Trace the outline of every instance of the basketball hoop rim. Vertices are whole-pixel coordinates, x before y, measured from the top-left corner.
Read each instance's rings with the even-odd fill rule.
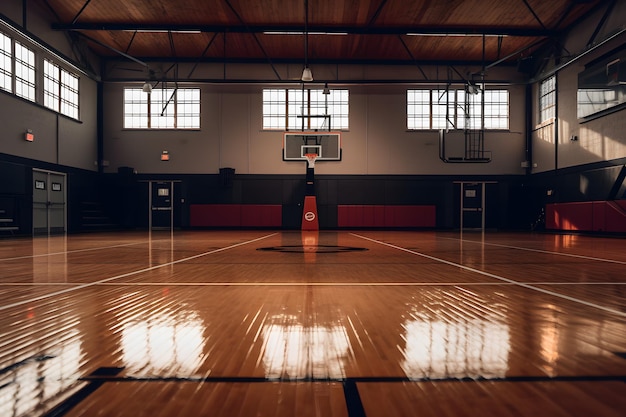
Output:
[[[309,168],[314,168],[316,159],[320,156],[319,155],[314,153],[308,153],[303,155],[306,158],[307,162]]]

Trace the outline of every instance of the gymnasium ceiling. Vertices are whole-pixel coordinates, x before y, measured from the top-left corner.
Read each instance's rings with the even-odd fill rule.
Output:
[[[52,26],[53,30],[66,31],[102,57],[137,59],[142,62],[166,61],[171,62],[233,62],[278,64],[285,63],[380,64],[466,64],[513,65],[539,48],[558,43],[559,36],[588,13],[598,10],[605,14],[610,2],[599,0],[31,0],[39,2],[51,11],[56,21]]]

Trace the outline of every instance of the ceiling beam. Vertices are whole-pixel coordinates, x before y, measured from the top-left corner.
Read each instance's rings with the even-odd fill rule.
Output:
[[[336,26],[310,25],[308,29],[309,33],[381,35],[403,35],[408,33],[430,35],[471,35],[543,37],[557,34],[555,30],[515,27],[495,27],[491,28],[479,27],[445,26],[431,27],[409,26],[387,27],[365,26]],[[198,32],[261,33],[269,32],[288,33],[302,33],[303,29],[301,25],[202,25],[115,23],[108,22],[92,23],[64,24],[54,23],[50,26],[53,30],[66,31],[116,31],[161,32]]]

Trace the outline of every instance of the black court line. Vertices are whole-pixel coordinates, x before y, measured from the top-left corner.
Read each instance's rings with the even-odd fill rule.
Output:
[[[92,378],[89,383],[45,414],[44,417],[60,417],[64,416],[73,408],[84,400],[99,388],[107,381],[106,377],[110,376],[113,377],[123,370],[123,368],[118,368],[110,367],[108,368],[99,368],[90,375]]]
[[[442,382],[566,382],[604,382],[617,381],[626,382],[626,375],[590,375],[568,376],[513,376],[498,378],[474,377],[417,378],[410,378],[405,376],[375,377],[320,378],[309,377],[292,379],[284,378],[249,377],[158,377],[110,376],[100,377],[95,372],[87,376],[78,379],[80,381],[127,382],[186,382],[209,383],[298,383],[302,382],[321,383],[383,383],[406,382],[429,382],[433,383]]]
[[[116,376],[125,368],[107,367],[98,369],[89,375],[78,379],[88,384],[48,412],[42,417],[63,417],[73,408],[79,404],[103,385],[108,382],[186,382],[209,383],[299,383],[303,382],[320,383],[338,382],[343,384],[344,397],[349,417],[367,417],[359,394],[357,383],[368,383],[429,382],[433,383],[442,382],[560,382],[626,382],[626,375],[609,375],[559,376],[555,377],[541,376],[516,376],[501,378],[468,377],[460,378],[436,378],[380,377],[321,378],[304,378],[296,379],[253,377],[158,377],[148,377]],[[620,352],[615,352],[616,355],[626,357],[626,353]]]
[[[348,417],[367,417],[358,391],[358,388],[355,381],[351,380],[346,380],[343,385],[344,394],[346,406],[347,407]]]

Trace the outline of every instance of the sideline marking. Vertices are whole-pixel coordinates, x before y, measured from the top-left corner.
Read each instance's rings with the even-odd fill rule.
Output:
[[[626,312],[624,312],[607,307],[582,300],[552,291],[540,288],[533,285],[523,283],[490,273],[470,267],[418,252],[385,242],[354,233],[350,233],[351,235],[371,242],[386,246],[415,255],[419,256],[445,264],[483,275],[492,278],[546,294],[584,305],[609,312],[622,317],[626,317]]]
[[[242,242],[189,257],[166,263],[145,268],[96,281],[80,285],[35,297],[31,299],[25,300],[2,306],[0,306],[0,311],[52,297],[80,289],[85,288],[104,283],[114,280],[150,271],[164,267],[187,261],[208,255],[220,252],[237,247],[252,243],[277,235],[277,232],[251,240]]]
[[[509,245],[482,242],[464,239],[450,238],[442,237],[441,239],[453,240],[462,242],[467,243],[473,243],[485,245],[515,249],[525,251],[536,252],[546,254],[557,255],[590,260],[605,262],[610,263],[614,263],[626,265],[626,261],[621,261],[617,260],[580,255],[561,252],[549,251],[538,249],[520,247]]]

